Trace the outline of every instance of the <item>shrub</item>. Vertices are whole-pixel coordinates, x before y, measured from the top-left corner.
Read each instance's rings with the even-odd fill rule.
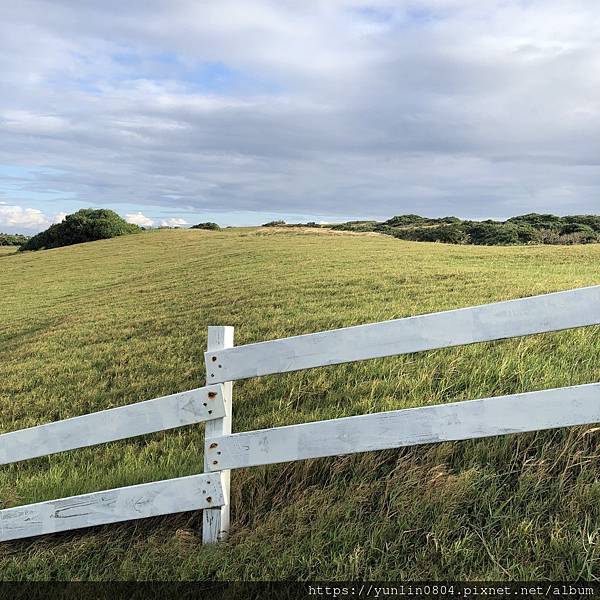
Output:
[[[349,221],[349,222],[333,225],[329,229],[342,231],[361,232],[371,232],[382,226],[377,224],[375,221]]]
[[[510,223],[497,223],[489,222],[471,223],[468,225],[466,230],[471,244],[480,245],[512,245],[524,243],[519,234],[525,235],[530,230]]]
[[[457,217],[453,216],[448,216],[437,219],[437,221],[443,223],[452,224],[457,223],[461,223],[461,219]]]
[[[555,229],[560,228],[562,219],[558,216],[550,214],[529,213],[524,215],[510,218],[505,222],[508,224],[525,225],[529,225],[537,229]]]
[[[600,232],[600,216],[596,215],[574,215],[570,216],[566,216],[562,218],[563,222],[568,224],[570,223],[574,223],[588,226],[596,232]]]
[[[330,226],[329,229],[359,232],[367,232],[374,231],[405,240],[449,243],[456,244],[492,245],[549,244],[600,243],[600,216],[592,215],[578,215],[561,217],[550,214],[531,213],[511,218],[506,221],[497,221],[489,219],[484,221],[463,221],[453,216],[437,218],[428,218],[413,214],[396,216],[384,222],[370,221],[350,221]]]
[[[60,223],[54,224],[44,231],[32,237],[22,246],[20,250],[33,250],[48,249],[114,237],[143,231],[139,226],[128,223],[116,213],[107,209],[82,209],[68,216]]]
[[[428,219],[415,214],[409,214],[403,215],[395,216],[388,220],[382,224],[392,227],[400,227],[414,225],[418,225],[425,224],[428,220]]]
[[[286,222],[282,220],[275,220],[263,224],[262,226],[265,227],[274,227],[285,226]]]
[[[433,241],[445,243],[460,244],[468,243],[469,239],[468,235],[465,230],[464,226],[454,223],[450,224],[446,224],[431,228],[432,233]]]
[[[10,234],[0,233],[0,246],[20,246],[27,242],[30,238],[27,236],[20,234]]]
[[[217,223],[211,222],[207,222],[203,223],[200,223],[192,226],[191,229],[196,229],[215,230],[220,230],[221,228]]]
[[[561,238],[560,234],[557,230],[551,229],[541,229],[536,231],[534,242],[541,244],[559,244]]]
[[[290,228],[300,227],[313,228],[320,228],[321,226],[320,224],[310,221],[312,222],[302,223],[289,223],[289,224],[284,222],[284,226]],[[267,225],[262,225],[265,226]]]
[[[564,235],[576,233],[586,234],[592,237],[595,237],[595,232],[593,228],[586,224],[579,223],[575,222],[567,222],[560,228],[560,234]]]
[[[583,244],[594,243],[599,241],[597,236],[593,231],[591,234],[583,231],[576,231],[574,232],[565,234],[560,236],[558,243],[570,245],[571,244]]]

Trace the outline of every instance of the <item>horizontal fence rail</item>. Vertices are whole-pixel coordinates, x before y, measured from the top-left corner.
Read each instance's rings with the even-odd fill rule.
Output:
[[[591,325],[600,324],[600,285],[585,288],[423,315],[251,344],[220,350],[205,352],[207,382],[214,383],[355,361],[535,334]]]
[[[224,501],[221,479],[219,474],[203,474],[120,488],[6,509],[0,511],[0,541],[5,541],[111,523],[202,509],[222,505]]]
[[[600,422],[600,383],[540,391],[364,415],[234,434],[207,440],[206,452],[211,470],[216,471],[284,462],[447,441],[455,441]]]
[[[65,451],[142,435],[224,417],[226,413],[222,385],[216,384],[150,400],[72,418],[0,435],[0,464],[6,464]]]
[[[0,510],[0,541],[10,540],[104,524],[194,510],[203,510],[203,543],[211,543],[226,536],[229,522],[229,469],[433,443],[463,440],[595,423],[600,422],[600,383],[523,393],[363,415],[231,434],[231,382],[251,377],[362,360],[600,324],[600,285],[574,290],[370,324],[234,347],[232,327],[210,327],[206,355],[207,385],[202,388],[0,435],[0,465],[206,421],[204,474],[109,490]]]

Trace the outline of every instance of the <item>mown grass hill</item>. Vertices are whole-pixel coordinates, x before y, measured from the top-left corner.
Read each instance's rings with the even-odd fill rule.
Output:
[[[208,325],[235,325],[238,344],[585,286],[599,283],[600,246],[520,246],[500,248],[403,242],[388,236],[303,229],[158,230],[42,252],[0,255],[0,432],[13,430],[193,388],[204,383],[203,353]],[[227,544],[201,546],[201,514],[190,513],[0,544],[0,579],[249,579],[308,578],[553,580],[596,579],[600,576],[599,428],[591,426],[315,460],[235,471],[232,475],[232,532]],[[351,415],[600,381],[600,329],[590,328],[253,379],[234,385],[234,431],[240,431]],[[197,426],[28,461],[0,468],[0,506],[5,507],[202,472],[203,431]]]

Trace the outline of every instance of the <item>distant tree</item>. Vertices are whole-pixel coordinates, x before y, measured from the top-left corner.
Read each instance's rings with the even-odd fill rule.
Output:
[[[220,230],[221,228],[217,223],[211,222],[207,222],[203,223],[200,223],[192,226],[191,229],[196,229],[215,230]]]
[[[568,222],[561,226],[560,235],[564,235],[576,233],[586,234],[594,238],[596,237],[594,229],[590,225],[574,222]]]
[[[27,236],[20,234],[12,234],[0,233],[0,246],[20,246],[27,242],[30,238]]]
[[[600,243],[600,215],[575,215],[562,217],[550,214],[529,213],[502,221],[489,219],[482,221],[470,221],[451,216],[436,218],[428,218],[413,214],[400,215],[383,222],[371,221],[350,221],[327,226],[331,229],[358,232],[369,232],[373,231],[405,240],[449,243],[456,244],[496,245],[551,244],[569,244]]]
[[[447,217],[442,217],[438,219],[435,219],[439,222],[449,224],[461,223],[461,219],[457,217],[453,216],[445,216]]]
[[[46,230],[30,238],[20,249],[25,250],[37,250],[54,248],[103,239],[134,233],[142,231],[139,226],[128,223],[116,213],[107,209],[81,209],[75,213],[67,216],[62,222],[52,225]]]
[[[285,226],[286,222],[282,220],[275,220],[263,224],[262,226],[265,227],[274,227]]]
[[[507,223],[520,225],[524,224],[529,225],[537,229],[553,229],[560,228],[562,220],[562,218],[556,215],[548,214],[529,213],[529,214],[522,215],[510,218],[505,222]]]
[[[491,222],[481,222],[479,223],[473,223],[468,226],[466,230],[471,244],[480,245],[513,245],[523,243],[519,236],[520,228],[513,224],[507,224]]]
[[[388,220],[382,224],[392,227],[398,227],[414,225],[420,225],[425,223],[429,220],[427,218],[414,214],[408,214],[404,215],[395,216]]]
[[[591,227],[595,232],[600,232],[600,216],[596,215],[570,215],[561,218],[564,224],[574,223],[584,225]]]
[[[469,239],[464,227],[457,223],[450,223],[435,227],[429,229],[433,232],[432,238],[433,237],[432,241],[443,242],[441,243],[463,244],[467,243]]]

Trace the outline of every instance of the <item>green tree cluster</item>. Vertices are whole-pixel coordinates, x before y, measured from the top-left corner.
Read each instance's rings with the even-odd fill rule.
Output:
[[[202,223],[199,223],[190,227],[190,229],[194,229],[215,230],[220,230],[221,228],[217,223],[213,222],[206,222]]]
[[[572,215],[562,217],[550,214],[529,213],[502,221],[487,220],[483,221],[462,220],[453,216],[438,218],[430,218],[412,214],[395,216],[383,222],[367,221],[351,221],[333,226],[334,229],[353,231],[374,231],[407,240],[461,244],[488,245],[558,244],[600,243],[600,215]]]
[[[283,220],[275,220],[263,224],[262,226],[265,227],[276,227],[285,226],[287,223]]]
[[[21,246],[29,240],[29,236],[24,235],[20,234],[14,234],[0,233],[0,246]]]
[[[52,225],[46,230],[30,238],[20,249],[21,251],[47,249],[55,248],[69,245],[110,238],[142,231],[139,226],[128,223],[116,213],[107,209],[93,209],[82,209],[66,217],[62,222]]]

